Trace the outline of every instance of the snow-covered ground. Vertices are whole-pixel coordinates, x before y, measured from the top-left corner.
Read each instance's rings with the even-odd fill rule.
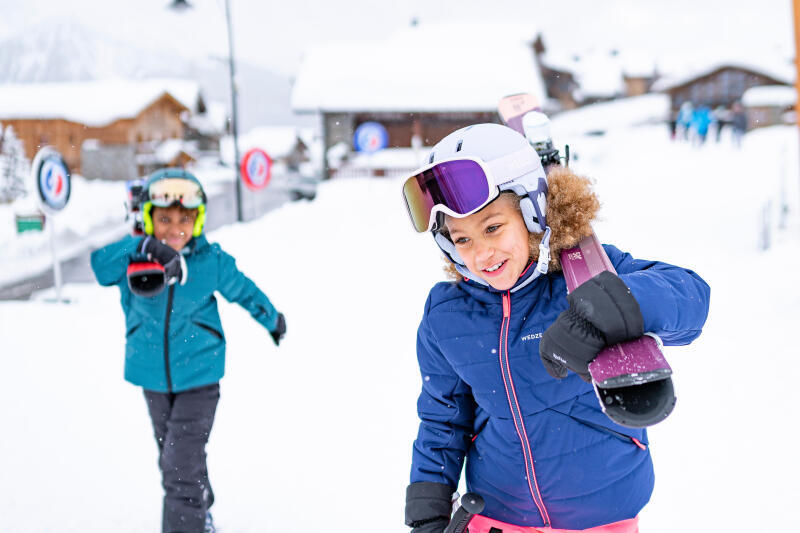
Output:
[[[441,261],[431,240],[412,231],[400,199],[400,179],[337,179],[321,186],[316,202],[288,204],[251,223],[229,226],[211,234],[287,315],[289,332],[277,350],[264,330],[237,306],[220,302],[228,344],[228,365],[216,421],[208,449],[211,478],[217,498],[213,513],[222,533],[274,531],[404,532],[403,510],[412,442],[416,432],[415,404],[420,384],[413,345],[428,288],[441,277]],[[704,334],[692,346],[666,349],[675,374],[678,405],[670,418],[650,430],[657,480],[652,502],[641,514],[641,530],[648,533],[683,531],[800,531],[795,505],[800,500],[796,382],[800,361],[793,333],[800,317],[800,293],[795,278],[800,252],[797,134],[791,128],[774,128],[748,134],[742,150],[734,149],[728,139],[699,148],[668,140],[665,126],[619,126],[602,135],[555,138],[572,146],[577,170],[595,178],[604,207],[597,235],[640,257],[661,259],[696,269],[712,286],[711,312]],[[6,380],[0,391],[0,473],[0,530],[19,532],[157,532],[160,521],[160,491],[156,447],[140,390],[122,381],[124,329],[117,291],[90,285],[68,285],[63,292],[74,302],[68,305],[37,301],[0,303],[0,336]],[[759,250],[762,209],[772,200],[772,248]],[[781,188],[791,202],[785,230],[778,230]]]

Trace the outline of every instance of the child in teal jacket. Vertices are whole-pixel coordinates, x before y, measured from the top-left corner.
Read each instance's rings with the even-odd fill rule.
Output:
[[[277,346],[286,331],[285,319],[256,285],[236,268],[234,259],[216,244],[210,244],[202,233],[206,200],[201,184],[192,174],[180,169],[167,169],[154,173],[145,184],[143,210],[145,237],[126,237],[92,253],[91,265],[99,284],[106,286],[117,285],[126,321],[125,380],[143,387],[160,452],[159,460],[165,492],[162,531],[214,531],[208,511],[214,496],[208,482],[205,449],[219,396],[219,381],[224,374],[225,340],[217,308],[215,291],[248,310],[255,320],[265,327]]]

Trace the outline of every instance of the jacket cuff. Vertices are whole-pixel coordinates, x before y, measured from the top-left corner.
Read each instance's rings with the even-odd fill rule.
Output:
[[[443,520],[446,525],[450,518],[452,506],[452,496],[455,489],[444,484],[432,482],[418,482],[410,484],[407,488],[405,514],[405,525],[416,528],[426,524]]]

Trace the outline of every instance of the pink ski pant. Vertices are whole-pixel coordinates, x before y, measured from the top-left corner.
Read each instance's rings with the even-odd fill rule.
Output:
[[[575,533],[579,531],[586,533],[638,533],[638,517],[610,524],[582,530],[572,530],[556,529],[544,527],[517,526],[495,520],[479,515],[475,515],[469,523],[467,529],[468,533],[489,533],[492,528],[499,530],[503,533]]]

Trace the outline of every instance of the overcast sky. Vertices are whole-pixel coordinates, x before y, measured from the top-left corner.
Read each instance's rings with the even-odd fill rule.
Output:
[[[594,46],[644,50],[656,56],[693,54],[734,57],[738,54],[771,58],[793,56],[792,0],[547,0],[337,0],[230,0],[233,16],[236,58],[291,74],[296,71],[304,49],[312,42],[378,39],[417,18],[423,24],[463,19],[488,21],[524,21],[543,29],[548,46],[566,49],[583,49]],[[166,48],[191,56],[227,54],[223,0],[190,0],[195,8],[180,14],[167,10],[170,0],[0,0],[0,38],[5,38],[52,17],[72,19],[126,41],[134,41],[148,48]]]

